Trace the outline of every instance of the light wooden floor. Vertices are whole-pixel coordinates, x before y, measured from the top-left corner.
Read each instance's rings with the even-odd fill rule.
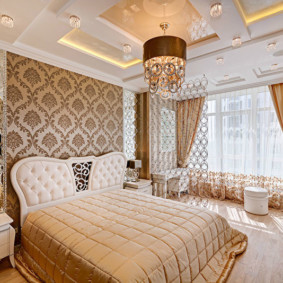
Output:
[[[227,283],[269,283],[267,282],[278,283],[283,282],[283,211],[270,209],[268,216],[257,216],[245,212],[242,205],[227,201],[209,200],[209,204],[208,208],[218,213],[226,218],[233,227],[247,234],[248,238],[248,247],[246,252],[242,255],[238,256],[237,260],[228,280]],[[19,274],[17,270],[10,267],[9,261],[5,259],[0,264],[0,283],[19,283],[26,282],[24,278]],[[187,201],[188,196],[181,197],[183,203]]]

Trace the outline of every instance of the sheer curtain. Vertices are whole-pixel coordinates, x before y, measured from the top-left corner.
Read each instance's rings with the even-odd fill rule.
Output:
[[[210,171],[223,172],[227,172],[237,174],[251,174],[257,176],[273,176],[283,178],[283,135],[274,108],[269,90],[267,86],[253,88],[215,95],[208,97],[208,165]]]

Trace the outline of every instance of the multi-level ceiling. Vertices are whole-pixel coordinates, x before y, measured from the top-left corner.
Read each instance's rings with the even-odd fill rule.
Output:
[[[0,0],[0,14],[10,15],[14,20],[14,25],[12,29],[0,25],[0,48],[106,81],[137,91],[143,91],[148,88],[143,79],[142,49],[144,41],[163,34],[158,25],[164,21],[171,23],[166,34],[178,36],[187,41],[187,59],[186,80],[205,74],[209,81],[208,89],[210,93],[222,92],[238,88],[283,81],[283,1],[273,0],[227,0],[223,1],[199,0],[83,0]],[[210,6],[216,2],[222,2],[223,14],[217,18],[211,18],[210,13]],[[71,29],[68,18],[72,15],[77,15],[81,20],[81,29]],[[242,45],[238,48],[233,48],[231,44],[234,37],[241,37]],[[131,54],[123,54],[123,44],[129,44],[133,47]],[[276,43],[276,49],[267,51],[266,46],[271,43]],[[222,64],[217,64],[217,58],[223,58]]]

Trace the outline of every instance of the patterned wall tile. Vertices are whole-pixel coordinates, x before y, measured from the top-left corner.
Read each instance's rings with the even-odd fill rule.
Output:
[[[8,122],[7,151],[8,173],[15,162],[25,157],[38,155],[59,158],[65,158],[73,156],[99,155],[107,152],[123,150],[123,91],[121,87],[116,86],[43,63],[11,53],[7,53],[7,118]],[[19,205],[17,197],[8,179],[8,190],[7,211],[15,220],[15,225],[19,224]]]
[[[163,108],[173,111],[177,112],[177,101],[171,99],[165,100],[156,95],[157,96],[151,97],[150,109],[151,123],[150,127],[151,137],[151,173],[161,173],[159,172],[177,168],[177,157],[176,142],[175,145],[175,149],[171,151],[164,151],[160,149],[162,135],[161,130],[162,126],[161,119],[162,115],[161,114]],[[169,120],[172,117],[168,117]],[[173,122],[176,123],[176,121]]]

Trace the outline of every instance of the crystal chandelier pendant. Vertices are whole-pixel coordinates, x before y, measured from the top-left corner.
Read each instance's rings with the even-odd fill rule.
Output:
[[[1,18],[1,24],[6,27],[11,28],[15,27],[14,26],[14,22],[13,18],[10,17],[6,15],[2,15]]]
[[[160,26],[164,32],[164,36],[153,38],[147,41],[144,45],[144,77],[145,81],[149,86],[149,91],[153,98],[156,93],[163,99],[167,99],[172,97],[172,94],[177,94],[180,90],[185,78],[186,56],[186,42],[180,38],[172,36],[166,36],[165,32],[169,25],[168,23],[161,23]]]

